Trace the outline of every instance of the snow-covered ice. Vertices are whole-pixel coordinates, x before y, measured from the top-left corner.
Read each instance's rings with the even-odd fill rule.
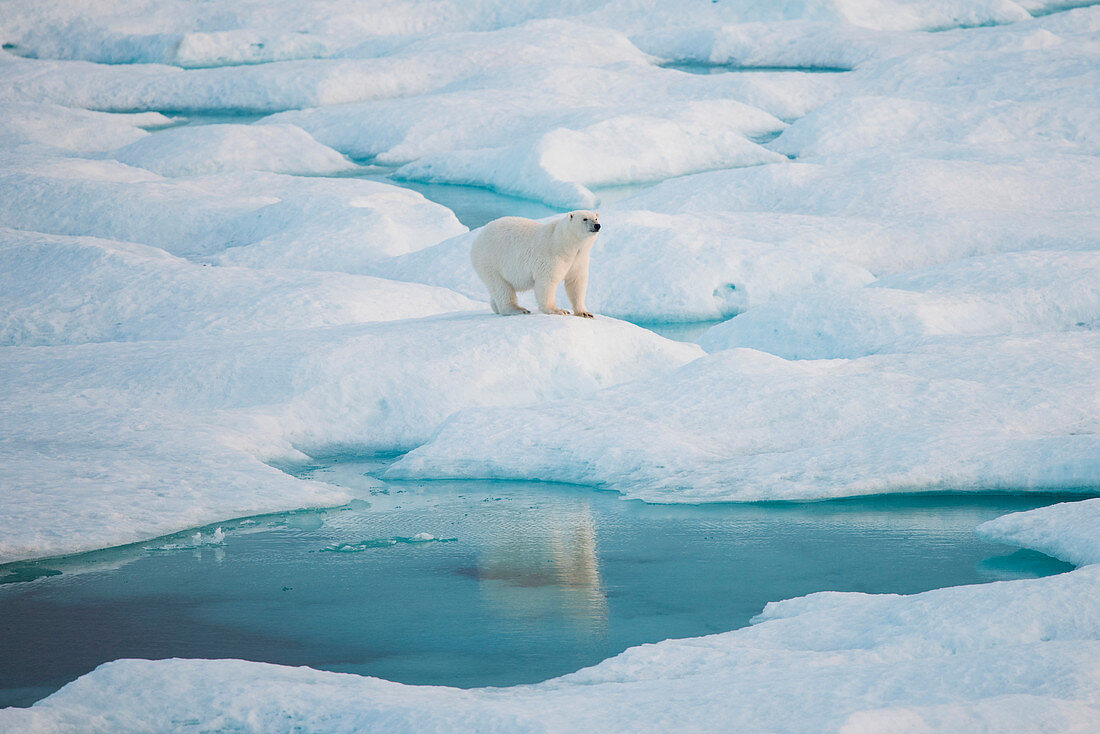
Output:
[[[1080,565],[1100,563],[1100,539],[1096,530],[1100,525],[1100,499],[1090,499],[1076,502],[1057,504],[1035,510],[1007,515],[985,523],[978,528],[977,532],[984,537],[1001,542],[1037,549],[1049,555]]]
[[[1021,337],[942,338],[907,352],[845,360],[790,361],[748,348],[718,352],[653,381],[624,385],[591,398],[536,407],[463,411],[444,424],[431,441],[404,456],[388,471],[392,477],[533,478],[604,486],[650,501],[706,501],[822,498],[885,492],[952,489],[961,491],[1082,489],[1090,492],[1100,481],[1100,337],[1092,331]],[[532,435],[521,447],[500,440],[522,426]]]
[[[171,178],[109,160],[34,155],[13,157],[0,175],[0,216],[8,227],[58,234],[89,235],[150,245],[183,257],[252,266],[363,272],[370,260],[410,252],[466,230],[450,211],[409,190],[367,180],[314,178],[249,171]]]
[[[348,501],[347,492],[290,477],[260,461],[302,459],[302,452],[352,450],[365,453],[402,451],[424,442],[439,423],[456,410],[475,405],[511,405],[543,402],[666,372],[701,355],[699,347],[666,340],[636,326],[603,319],[596,321],[539,316],[501,321],[486,313],[298,330],[276,330],[156,341],[112,342],[43,347],[6,347],[0,377],[8,396],[0,408],[0,424],[20,428],[0,438],[0,457],[6,474],[0,500],[0,558],[5,561],[79,551],[132,542],[232,517]],[[68,507],[62,519],[55,509],[62,503]]]
[[[306,175],[328,175],[355,170],[355,165],[339,153],[317,142],[301,129],[290,125],[271,125],[259,126],[223,124],[217,125],[180,127],[138,140],[112,153],[111,157],[119,162],[153,171],[165,176],[189,176],[216,173],[229,170],[257,170]]]
[[[1100,323],[1100,252],[1093,250],[1076,251],[1023,251],[956,260],[945,264],[884,277],[858,290],[818,289],[811,294],[766,303],[713,328],[699,340],[708,351],[748,346],[790,359],[821,359],[858,357],[871,353],[905,351],[936,337],[947,335],[1023,334],[1082,329],[1095,330]]]
[[[155,247],[95,238],[51,235],[15,230],[0,230],[0,345],[75,344],[89,342],[157,340],[251,332],[299,330],[312,327],[413,318],[464,310],[482,310],[484,305],[449,290],[364,276],[289,270],[206,266],[171,255]]]
[[[255,0],[7,0],[0,28],[0,560],[35,558],[121,544],[252,514],[347,502],[348,490],[294,478],[263,463],[340,450],[408,453],[389,469],[394,476],[532,478],[594,484],[656,502],[824,498],[877,492],[1070,490],[1093,496],[1100,485],[1100,207],[1100,8],[1072,0],[813,0],[792,3],[593,0],[272,3]],[[823,593],[769,605],[751,628],[637,648],[587,670],[533,687],[457,691],[237,661],[115,661],[29,709],[0,711],[0,729],[28,731],[270,728],[561,731],[734,728],[740,731],[1090,731],[1100,714],[1100,577],[1094,564],[1054,578],[945,589],[907,597]],[[474,185],[564,208],[599,206],[604,227],[593,259],[588,302],[598,319],[493,318],[467,258],[472,236],[451,211],[400,185],[400,179]],[[1098,563],[1097,499],[997,518],[978,532],[1083,564]],[[643,322],[727,319],[695,345],[676,344],[611,316]],[[365,160],[395,172],[391,183],[361,179]],[[195,112],[213,113],[220,124],[180,124]]]

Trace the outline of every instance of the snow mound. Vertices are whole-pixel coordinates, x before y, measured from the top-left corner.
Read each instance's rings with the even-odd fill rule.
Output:
[[[807,157],[857,152],[878,147],[916,146],[929,140],[943,141],[962,146],[1009,145],[1041,142],[1075,146],[1078,150],[1092,154],[1100,153],[1100,93],[1067,88],[1038,102],[1017,102],[997,101],[982,105],[942,103],[886,97],[853,97],[831,102],[794,123],[768,147],[791,156]],[[1090,81],[1082,84],[1082,88],[1092,90],[1100,79],[1099,73]]]
[[[628,31],[692,24],[710,28],[734,23],[807,20],[878,29],[926,30],[1007,23],[1028,19],[1032,14],[1080,3],[1069,0],[920,0],[813,0],[795,3],[764,3],[742,0],[704,5],[663,0],[602,0],[580,3],[570,0],[546,0],[517,4],[502,0],[448,0],[434,3],[430,14],[416,1],[375,3],[366,14],[355,0],[326,1],[324,14],[304,6],[216,0],[199,15],[186,0],[152,3],[142,0],[108,3],[56,3],[45,6],[33,0],[12,0],[6,9],[5,36],[21,53],[42,58],[69,58],[117,64],[151,62],[195,66],[251,63],[329,55],[359,44],[379,43],[379,39],[462,30],[486,30],[509,27],[535,19],[558,18]]]
[[[260,172],[241,172],[171,179],[112,161],[34,156],[13,157],[0,175],[0,216],[8,227],[65,235],[86,235],[150,245],[183,257],[245,265],[362,272],[370,260],[420,249],[465,231],[452,212],[407,189],[365,180],[308,178]]]
[[[356,166],[338,152],[319,143],[301,129],[290,125],[268,125],[260,126],[229,124],[177,127],[136,141],[110,154],[112,158],[125,164],[153,171],[164,176],[188,176],[247,170],[320,176],[355,170]]]
[[[378,99],[422,95],[473,80],[489,72],[553,68],[566,58],[580,69],[618,64],[647,64],[647,59],[623,34],[554,20],[487,33],[442,33],[422,38],[409,38],[381,56],[368,48],[368,58],[341,58],[280,61],[255,65],[186,70],[157,64],[104,65],[83,62],[25,59],[5,53],[0,58],[5,73],[0,76],[0,101],[40,101],[85,108],[116,111],[163,110],[273,112]]]
[[[1058,504],[1000,517],[982,524],[977,529],[978,534],[993,541],[1012,544],[1039,550],[1047,554],[1078,565],[1100,564],[1100,499],[1090,499],[1082,501]]]
[[[522,143],[530,149],[545,135],[562,128],[573,138],[584,133],[606,141],[608,127],[622,126],[646,135],[663,149],[690,136],[707,150],[723,151],[700,136],[715,125],[684,110],[712,110],[726,121],[726,128],[714,131],[731,151],[734,132],[751,139],[778,134],[786,125],[777,118],[794,118],[834,97],[838,86],[832,75],[777,73],[701,76],[655,66],[648,58],[636,56],[599,69],[597,74],[576,65],[522,66],[486,70],[458,84],[413,97],[378,99],[352,104],[291,111],[271,116],[265,121],[294,124],[306,130],[319,141],[355,158],[374,158],[382,164],[406,164],[424,157],[474,150],[490,150]],[[669,141],[659,136],[665,119],[678,119],[690,126],[687,132],[671,131]],[[430,120],[422,115],[426,104],[433,110]],[[676,156],[682,160],[693,154],[681,149]],[[613,150],[625,141],[610,139]]]
[[[699,342],[708,352],[743,346],[761,350],[789,359],[823,359],[860,356],[873,353],[905,351],[938,336],[1023,333],[1100,328],[1100,251],[1030,251],[977,257],[886,277],[858,290],[821,290],[801,297],[768,303],[710,329]]]
[[[15,150],[25,147],[43,147],[72,152],[87,153],[109,151],[145,138],[150,134],[143,128],[166,126],[172,121],[167,117],[155,112],[128,114],[116,114],[66,108],[58,105],[31,103],[13,103],[0,106],[0,149]]]
[[[656,117],[637,115],[613,117],[580,129],[556,128],[532,140],[497,148],[459,151],[422,158],[399,169],[395,175],[408,180],[481,185],[504,193],[531,198],[562,208],[593,208],[598,200],[591,188],[650,182],[701,170],[757,165],[784,160],[782,156],[753,143],[737,131],[739,118],[762,118],[765,113],[737,102],[716,100],[709,103],[694,103],[666,116]]]
[[[697,346],[668,341],[636,326],[606,319],[589,320],[558,316],[499,317],[486,313],[378,323],[158,341],[5,348],[0,367],[0,387],[7,397],[0,407],[0,425],[19,427],[0,436],[0,463],[5,469],[0,497],[0,562],[74,552],[127,543],[241,516],[345,502],[345,491],[294,479],[259,460],[302,460],[301,451],[317,454],[346,450],[366,453],[403,451],[427,440],[440,422],[459,409],[481,405],[526,405],[595,392],[601,388],[667,372],[703,354]]]
[[[851,360],[790,361],[752,350],[738,349],[715,353],[660,379],[601,392],[592,398],[527,409],[470,410],[456,415],[427,443],[406,455],[389,469],[390,477],[515,478],[594,484],[649,501],[676,502],[812,499],[903,491],[1074,490],[1100,485],[1100,336],[1092,331],[1024,337],[944,338],[903,354],[870,356]],[[532,437],[519,448],[499,441],[497,436],[527,429]]]
[[[537,685],[467,690],[443,687],[402,685],[373,678],[234,660],[122,660],[103,665],[30,708],[0,711],[0,725],[20,731],[143,731],[172,729],[184,720],[199,728],[262,732],[289,726],[303,730],[350,731],[389,729],[429,732],[471,731],[564,732],[678,730],[900,732],[1045,730],[1087,733],[1096,721],[1100,620],[1100,569],[1092,567],[1048,578],[942,589],[909,596],[827,592],[769,605],[753,626],[720,634],[635,647],[596,666]]]
[[[1094,249],[1100,218],[1094,203],[1100,195],[1100,171],[1092,157],[1059,152],[1055,148],[1027,151],[1017,148],[968,157],[926,149],[901,157],[884,150],[698,174],[664,182],[615,204],[614,211],[644,210],[710,220],[719,215],[738,236],[762,242],[788,242],[805,251],[844,259],[879,276],[983,254],[1033,249]],[[609,210],[602,213],[610,229],[615,225]]]
[[[0,345],[76,344],[85,342],[177,339],[192,336],[303,329],[309,327],[412,318],[485,307],[448,290],[363,276],[225,267],[204,267],[146,246],[91,238],[74,238],[0,229]]]
[[[848,24],[809,20],[786,20],[715,26],[706,26],[678,24],[640,32],[631,37],[635,44],[648,53],[674,62],[717,65],[745,68],[782,68],[812,70],[827,72],[850,70],[868,62],[911,52],[915,45],[913,34],[877,31]]]

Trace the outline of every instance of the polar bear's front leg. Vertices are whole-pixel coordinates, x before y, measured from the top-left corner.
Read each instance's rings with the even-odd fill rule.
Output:
[[[557,280],[547,277],[536,280],[534,291],[541,313],[560,315],[568,315],[568,311],[556,307],[556,291],[560,278]]]
[[[564,279],[566,292],[572,306],[574,315],[587,318],[593,318],[593,314],[587,311],[585,304],[585,300],[588,278],[589,257],[587,252],[580,254]]]

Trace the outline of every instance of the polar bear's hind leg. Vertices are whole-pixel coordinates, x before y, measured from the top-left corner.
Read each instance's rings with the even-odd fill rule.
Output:
[[[529,310],[518,305],[515,289],[498,274],[490,274],[482,277],[490,293],[492,310],[496,313],[503,315],[526,314],[531,312]]]

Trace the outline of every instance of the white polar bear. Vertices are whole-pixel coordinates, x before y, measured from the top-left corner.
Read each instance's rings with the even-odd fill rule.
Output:
[[[516,292],[534,289],[540,311],[549,314],[569,314],[565,310],[557,308],[555,301],[557,287],[564,279],[566,291],[576,316],[592,318],[585,305],[590,253],[601,227],[597,212],[577,210],[545,223],[519,217],[500,218],[486,224],[471,246],[471,260],[475,270],[488,289],[494,313],[506,315],[530,312],[516,303]]]

